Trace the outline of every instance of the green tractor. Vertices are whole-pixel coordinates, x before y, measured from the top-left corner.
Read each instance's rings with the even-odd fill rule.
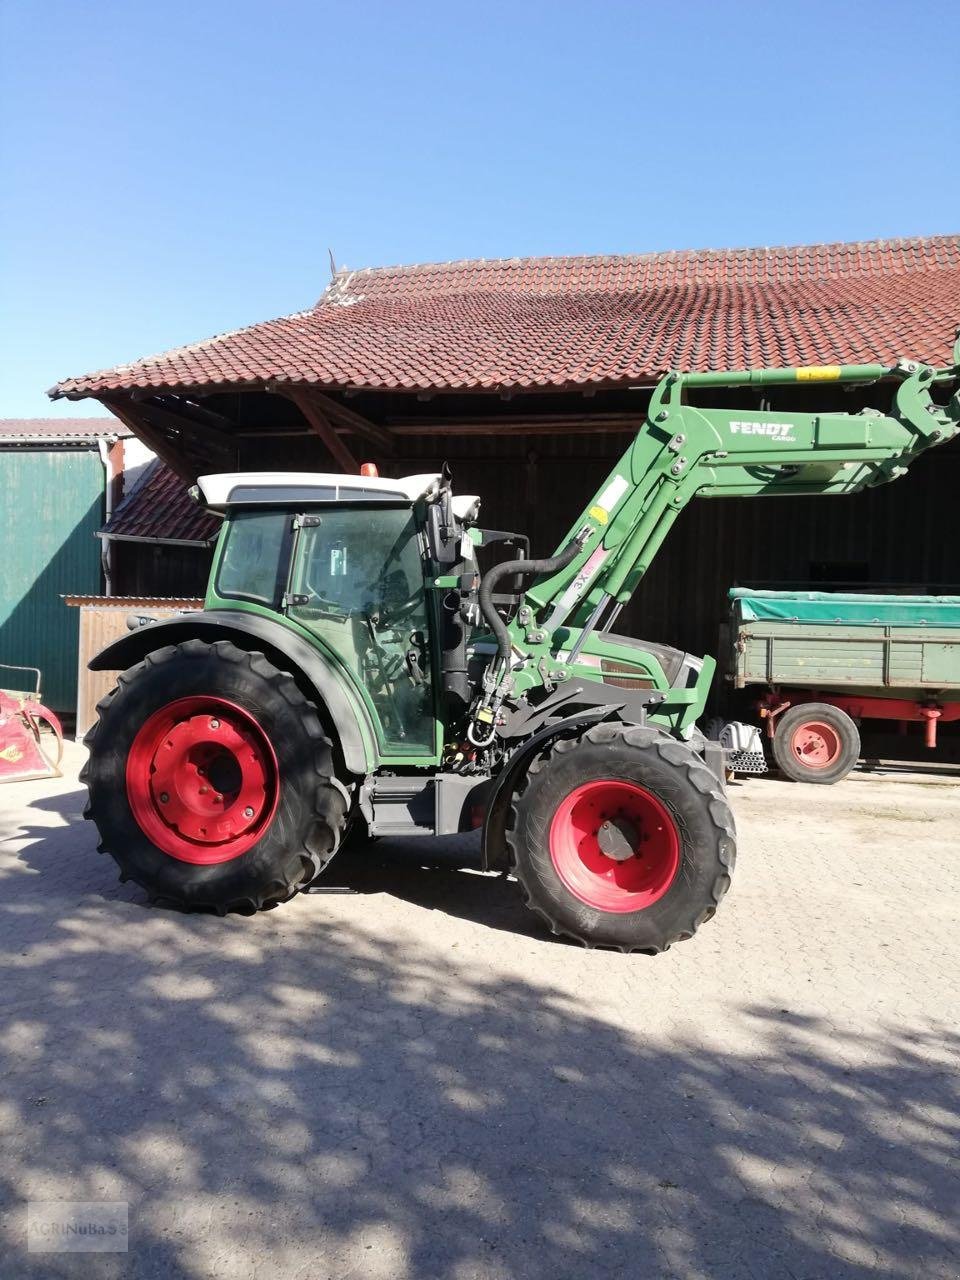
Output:
[[[87,739],[89,808],[105,849],[154,902],[186,909],[252,912],[283,902],[318,879],[347,838],[456,833],[482,824],[482,866],[513,874],[527,903],[557,932],[589,945],[655,953],[691,936],[714,912],[729,886],[735,858],[735,826],[725,795],[723,749],[697,730],[715,669],[714,659],[615,634],[614,624],[680,511],[695,497],[846,494],[899,477],[916,455],[960,431],[960,342],[950,369],[916,363],[669,374],[657,385],[642,427],[615,468],[548,559],[530,558],[525,537],[480,527],[478,497],[454,495],[447,472],[388,480],[375,474],[243,473],[202,477],[197,488],[207,506],[224,517],[203,611],[137,627],[97,656],[93,669],[122,671]],[[767,387],[878,383],[894,387],[889,412],[772,411],[752,408]],[[477,566],[497,544],[500,563]]]

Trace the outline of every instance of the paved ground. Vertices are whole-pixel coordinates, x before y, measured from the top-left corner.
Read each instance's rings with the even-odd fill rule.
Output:
[[[733,792],[742,850],[733,889],[714,922],[661,958],[589,952],[544,937],[507,882],[469,870],[472,849],[454,845],[442,870],[421,869],[425,846],[399,848],[402,858],[339,870],[357,894],[305,897],[252,920],[187,917],[146,909],[140,891],[117,883],[112,862],[97,855],[74,778],[0,788],[0,1241],[2,1277],[99,1276],[425,1280],[691,1277],[813,1280],[871,1276],[951,1277],[960,1274],[956,1012],[960,972],[957,778],[859,775],[830,790],[753,779]],[[128,1201],[130,1253],[74,1256],[24,1253],[27,1200]]]

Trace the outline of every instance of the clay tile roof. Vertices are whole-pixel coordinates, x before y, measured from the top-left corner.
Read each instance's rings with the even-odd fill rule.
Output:
[[[227,383],[256,386],[270,381],[375,389],[445,390],[611,386],[653,381],[669,368],[700,369],[843,362],[894,361],[903,356],[946,364],[960,311],[960,235],[925,238],[777,248],[672,252],[637,256],[576,257],[468,261],[339,272],[319,303],[311,309],[60,384],[51,394],[78,397],[139,388],[206,389]]]
[[[52,418],[0,419],[0,445],[21,444],[73,445],[94,442],[101,439],[129,438],[133,433],[115,418]]]
[[[161,461],[155,460],[150,465],[138,484],[117,506],[108,522],[101,531],[102,535],[130,540],[205,543],[217,534],[221,520],[197,504],[189,495],[187,485]]]

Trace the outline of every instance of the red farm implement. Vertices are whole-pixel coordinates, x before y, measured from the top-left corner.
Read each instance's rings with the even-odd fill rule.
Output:
[[[40,700],[40,674],[39,669],[0,664],[0,679],[8,678],[7,673],[18,673],[14,678],[22,681],[26,676],[33,677],[31,690],[0,688],[0,783],[61,776],[59,766],[62,757],[63,737],[59,720]]]

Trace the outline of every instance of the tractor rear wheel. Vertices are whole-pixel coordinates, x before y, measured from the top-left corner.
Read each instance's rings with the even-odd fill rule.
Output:
[[[792,706],[778,718],[772,745],[773,755],[780,770],[789,780],[827,785],[841,781],[854,767],[860,755],[861,743],[857,725],[845,711],[829,704],[814,702]]]
[[[262,654],[246,652],[224,640],[211,644],[192,640],[156,651],[119,677],[117,687],[98,705],[99,721],[85,738],[91,755],[82,775],[90,794],[86,813],[100,829],[101,845],[118,862],[122,878],[141,884],[153,902],[180,908],[250,913],[283,902],[316,878],[337,850],[350,797],[335,775],[331,744],[322,729],[316,708],[304,698],[291,676],[274,668]]]
[[[689,937],[711,916],[728,888],[735,861],[735,827],[718,779],[688,746],[652,728],[604,724],[589,729],[581,737],[556,739],[532,762],[514,798],[506,835],[514,870],[528,905],[542,916],[554,933],[566,935],[586,945],[655,953]]]

